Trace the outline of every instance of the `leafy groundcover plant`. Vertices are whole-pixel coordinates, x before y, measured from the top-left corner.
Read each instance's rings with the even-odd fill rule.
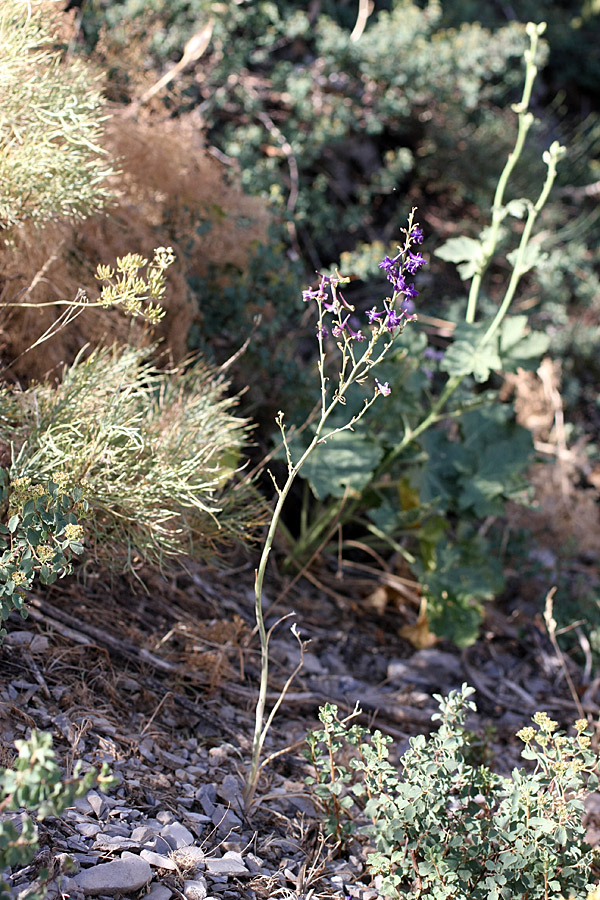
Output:
[[[466,685],[444,698],[436,695],[441,711],[431,718],[441,721],[437,734],[414,736],[397,769],[388,761],[391,738],[344,721],[339,720],[336,707],[328,703],[319,711],[322,728],[309,734],[307,755],[317,774],[308,780],[326,813],[326,829],[341,842],[367,817],[371,823],[363,829],[371,836],[376,849],[369,857],[371,871],[381,876],[381,892],[387,896],[431,897],[437,900],[556,900],[560,898],[584,898],[591,889],[591,868],[596,853],[586,843],[582,820],[585,795],[597,788],[597,754],[591,751],[586,720],[576,721],[574,737],[563,734],[545,712],[534,714],[534,725],[521,729],[517,735],[525,744],[521,755],[531,766],[513,770],[510,777],[500,776],[483,765],[468,764],[469,734],[464,727],[467,713],[477,708],[469,698],[475,691]]]
[[[0,900],[7,900],[14,896],[5,878],[6,869],[15,866],[24,866],[32,861],[39,847],[37,828],[31,816],[35,815],[40,820],[49,816],[58,816],[78,798],[95,786],[105,791],[115,783],[105,765],[99,774],[94,768],[83,774],[78,762],[71,778],[63,779],[52,749],[51,735],[33,732],[29,740],[16,741],[18,754],[13,766],[0,771]],[[28,900],[38,900],[45,895],[45,885],[49,872],[40,871],[36,885],[25,895]]]

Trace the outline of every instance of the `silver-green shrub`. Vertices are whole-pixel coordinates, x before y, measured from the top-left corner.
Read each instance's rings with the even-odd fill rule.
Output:
[[[33,483],[43,483],[58,470],[65,471],[71,485],[83,487],[90,506],[85,527],[85,544],[90,560],[135,571],[144,563],[164,564],[169,557],[190,553],[202,558],[212,558],[220,545],[249,539],[262,512],[252,485],[235,484],[235,474],[248,432],[247,422],[233,414],[234,399],[226,395],[227,382],[202,362],[161,371],[150,361],[148,349],[116,346],[98,349],[66,369],[61,383],[48,382],[5,396],[0,438],[16,447],[10,478],[29,477]]]
[[[441,710],[431,718],[441,721],[437,733],[413,737],[397,768],[389,762],[390,737],[338,719],[337,708],[329,703],[320,710],[322,729],[309,733],[307,755],[317,773],[309,781],[326,814],[326,830],[342,842],[354,828],[353,819],[361,814],[372,822],[366,828],[376,849],[368,858],[371,871],[382,876],[381,891],[387,896],[404,896],[454,900],[551,900],[569,897],[580,900],[591,890],[591,868],[596,854],[586,843],[583,823],[584,797],[597,788],[597,753],[591,750],[586,720],[575,722],[575,736],[566,736],[545,713],[535,713],[533,727],[522,728],[517,735],[525,744],[522,755],[533,766],[513,770],[509,778],[497,774],[484,765],[473,765],[468,761],[471,736],[464,726],[468,711],[477,709],[469,698],[475,690],[466,685],[444,698],[436,695]],[[353,757],[345,765],[341,752],[353,748]]]
[[[33,732],[29,740],[20,740],[16,742],[18,753],[13,766],[0,771],[0,900],[7,900],[14,896],[6,879],[6,870],[11,867],[23,867],[32,861],[39,847],[37,828],[31,816],[35,815],[39,821],[49,816],[58,816],[78,798],[95,786],[105,789],[115,783],[105,765],[99,774],[94,768],[82,775],[78,762],[70,778],[63,778],[54,756],[51,736],[46,733]],[[26,894],[27,900],[37,900],[45,895],[44,881],[48,874],[41,872],[38,888]]]
[[[95,79],[92,69],[79,61],[64,63],[55,43],[49,7],[36,0],[1,0],[0,14],[0,230],[30,218],[41,223],[56,218],[85,216],[104,207],[110,195],[105,182],[113,169],[100,145],[103,116],[101,94],[91,86]]]

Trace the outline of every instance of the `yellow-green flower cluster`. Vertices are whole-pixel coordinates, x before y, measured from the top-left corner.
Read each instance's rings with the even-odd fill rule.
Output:
[[[558,726],[558,723],[550,718],[546,712],[536,712],[533,718],[534,723],[538,725],[545,733],[552,734]]]
[[[165,314],[165,310],[156,302],[164,296],[166,282],[165,271],[176,260],[171,248],[160,247],[155,250],[152,262],[138,254],[129,254],[123,257],[117,257],[115,269],[107,265],[98,265],[95,278],[104,283],[99,302],[102,307],[120,306],[130,316],[141,316],[151,324],[156,324]],[[146,279],[138,273],[147,266]]]
[[[71,541],[82,541],[84,536],[84,530],[82,526],[78,524],[72,524],[70,523],[65,526],[65,532],[64,532],[66,540]]]
[[[35,552],[38,559],[41,563],[45,563],[52,557],[54,552],[52,548],[48,545],[42,544],[37,547]]]
[[[63,470],[52,473],[52,479],[62,493],[66,492],[70,485],[70,476]]]
[[[42,484],[31,484],[31,478],[27,476],[22,476],[13,480],[10,485],[9,516],[21,509],[30,500],[44,496],[47,492]]]

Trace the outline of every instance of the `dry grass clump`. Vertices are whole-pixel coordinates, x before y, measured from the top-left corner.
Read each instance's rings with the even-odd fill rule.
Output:
[[[176,361],[186,354],[186,339],[191,324],[200,317],[198,299],[191,296],[190,280],[202,278],[216,269],[226,281],[232,270],[243,271],[253,247],[267,236],[268,214],[261,200],[247,196],[225,181],[222,166],[206,152],[200,136],[190,120],[161,121],[127,118],[124,110],[115,110],[106,127],[105,146],[121,170],[114,186],[120,197],[108,215],[95,215],[81,223],[55,222],[40,230],[26,224],[13,230],[0,250],[0,352],[4,365],[12,361],[11,372],[19,378],[42,378],[65,363],[71,362],[84,346],[121,340],[149,344],[143,326],[109,310],[89,310],[39,349],[26,354],[27,348],[55,321],[57,308],[41,304],[75,297],[79,288],[93,286],[96,266],[132,251],[150,257],[158,245],[171,245],[178,259],[170,269],[168,294],[164,304],[168,314],[153,335],[163,339]],[[36,303],[37,308],[18,308],[18,302]]]
[[[90,519],[84,521],[87,555],[100,565],[134,571],[145,562],[163,566],[170,558],[186,554],[209,561],[227,544],[250,541],[262,517],[262,508],[252,485],[235,478],[248,432],[248,423],[231,412],[236,400],[226,397],[227,384],[202,362],[161,371],[148,361],[148,351],[136,347],[95,349],[87,358],[80,357],[65,371],[62,382],[33,385],[21,393],[5,392],[0,430],[0,440],[13,443],[15,457],[10,478],[26,475],[38,482],[61,470],[67,473],[72,485],[83,485],[91,507]]]

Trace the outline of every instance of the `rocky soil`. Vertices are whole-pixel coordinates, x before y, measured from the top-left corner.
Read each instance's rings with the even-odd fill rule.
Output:
[[[245,768],[249,759],[258,668],[257,640],[253,632],[252,567],[250,562],[226,573],[196,568],[165,581],[149,575],[146,590],[123,581],[65,582],[32,597],[30,618],[10,617],[0,656],[0,707],[3,763],[10,764],[14,742],[34,728],[51,731],[59,760],[68,774],[79,760],[84,769],[107,762],[119,783],[108,795],[92,790],[61,817],[40,823],[40,851],[32,866],[9,874],[16,893],[35,883],[42,868],[48,869],[52,897],[131,897],[242,900],[271,897],[376,900],[379,892],[365,865],[366,838],[358,838],[343,857],[322,835],[320,813],[303,781],[310,771],[302,753],[306,731],[316,725],[319,706],[328,699],[349,713],[359,700],[365,721],[394,736],[400,753],[410,735],[429,731],[435,692],[445,693],[467,681],[477,689],[478,714],[469,725],[482,736],[481,753],[501,772],[518,763],[520,744],[513,735],[540,708],[567,725],[582,712],[597,717],[600,680],[589,667],[576,665],[551,642],[538,607],[520,601],[491,608],[478,643],[465,652],[441,643],[415,650],[415,611],[391,590],[393,574],[364,577],[355,570],[322,571],[287,588],[283,579],[271,582],[267,598],[269,623],[292,611],[306,646],[303,669],[291,688],[269,735],[265,756],[274,755],[264,770],[252,808],[244,810],[241,798]],[[299,647],[286,620],[273,638],[272,701],[299,660]],[[598,796],[590,798],[590,840],[597,842]]]

